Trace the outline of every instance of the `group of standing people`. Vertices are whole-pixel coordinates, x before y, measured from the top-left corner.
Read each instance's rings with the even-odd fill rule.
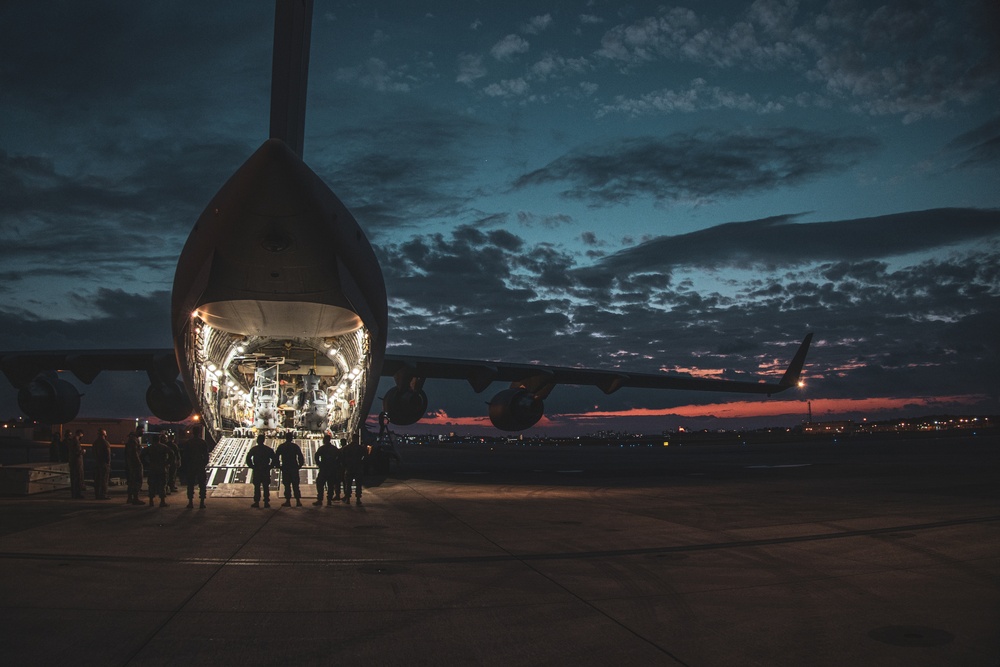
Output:
[[[153,507],[158,496],[160,507],[167,507],[166,496],[169,491],[177,491],[178,472],[187,482],[188,508],[193,508],[195,489],[199,492],[200,508],[205,508],[209,447],[202,435],[202,426],[193,427],[191,437],[178,445],[171,434],[161,434],[146,447],[142,443],[144,433],[141,426],[128,434],[124,448],[127,477],[127,504],[146,505],[140,498],[144,476],[148,477],[148,506]],[[312,505],[321,506],[325,495],[327,507],[337,500],[350,505],[352,489],[358,505],[362,504],[364,462],[366,450],[358,433],[349,441],[340,438],[339,445],[333,443],[333,438],[328,432],[314,455],[319,474],[316,479],[317,499]],[[276,468],[280,470],[285,499],[283,506],[291,506],[293,497],[296,506],[302,506],[299,473],[305,462],[302,450],[294,441],[294,433],[288,432],[276,451],[267,445],[265,435],[258,435],[256,445],[249,450],[244,464],[251,469],[254,494],[252,507],[259,508],[262,496],[265,507],[270,507],[271,470]],[[62,443],[54,436],[53,455],[69,463],[71,498],[84,498],[84,450],[82,444],[83,430],[67,431]],[[95,464],[94,475],[95,497],[101,500],[109,499],[108,489],[111,469],[111,447],[105,430],[101,429],[91,447]]]
[[[129,502],[133,504],[144,504],[139,498],[144,468],[148,476],[148,503],[152,508],[158,495],[160,507],[167,507],[166,496],[168,491],[177,491],[177,476],[179,472],[187,483],[188,509],[194,508],[195,487],[199,490],[200,509],[204,509],[207,492],[207,467],[209,459],[209,446],[202,436],[202,427],[198,424],[192,430],[190,438],[177,445],[171,436],[162,434],[146,448],[140,448],[142,432],[130,433],[126,446],[126,458],[128,466],[128,482]]]
[[[193,508],[195,486],[199,491],[201,508],[205,507],[209,448],[198,425],[193,428],[191,437],[178,445],[171,434],[161,434],[147,446],[142,446],[144,432],[141,426],[128,434],[124,448],[127,490],[126,504],[146,505],[140,498],[144,475],[148,476],[148,505],[153,506],[158,495],[161,507],[167,506],[166,497],[168,491],[177,492],[178,474],[187,478],[188,508]],[[84,499],[84,450],[82,442],[84,433],[81,429],[67,431],[62,442],[54,435],[51,459],[68,462],[71,498]],[[101,429],[91,446],[94,459],[94,477],[95,499],[110,500],[109,489],[111,466],[111,447],[106,430]]]
[[[362,495],[365,449],[360,442],[360,433],[349,442],[341,439],[339,448],[332,443],[332,436],[326,434],[323,439],[325,443],[317,449],[315,457],[319,472],[316,483],[317,487],[317,500],[314,505],[322,505],[324,493],[326,491],[328,507],[333,502],[341,499],[341,489],[343,489],[343,502],[349,505],[353,483],[357,504],[362,504]]]
[[[53,434],[52,447],[50,453],[50,460],[68,463],[71,497],[77,499],[84,499],[84,466],[83,429],[77,429],[76,431],[68,430],[61,442],[57,434]],[[94,476],[95,499],[106,500],[110,499],[108,492],[111,467],[111,446],[107,438],[107,430],[101,429],[91,446],[95,461]]]
[[[316,482],[317,490],[317,501],[312,505],[321,506],[326,491],[328,506],[338,500],[350,505],[352,485],[354,489],[357,504],[362,504],[363,475],[365,449],[361,446],[359,434],[349,443],[342,439],[339,447],[333,444],[331,434],[325,434],[323,440],[324,444],[316,450],[315,459],[319,472]],[[271,469],[280,469],[285,500],[282,506],[291,506],[293,495],[297,506],[302,506],[299,473],[304,464],[304,458],[300,447],[294,442],[292,433],[287,433],[283,443],[274,450],[269,447],[263,434],[257,436],[257,444],[248,451],[245,463],[251,470],[254,493],[252,507],[259,508],[262,497],[266,508],[270,507],[270,495]]]

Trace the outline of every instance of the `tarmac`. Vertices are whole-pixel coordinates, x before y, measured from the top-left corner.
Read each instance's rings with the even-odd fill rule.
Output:
[[[0,646],[7,665],[603,665],[802,665],[999,666],[1000,656],[1000,443],[994,435],[911,440],[818,442],[668,448],[540,447],[400,448],[401,462],[386,478],[370,478],[361,504],[313,507],[314,489],[304,486],[304,506],[252,509],[243,485],[211,493],[205,509],[186,509],[185,493],[172,494],[165,508],[127,505],[122,487],[112,487],[112,500],[70,500],[68,490],[0,500]]]

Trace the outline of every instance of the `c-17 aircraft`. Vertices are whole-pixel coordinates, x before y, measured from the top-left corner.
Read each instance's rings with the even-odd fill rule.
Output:
[[[224,184],[197,220],[178,259],[172,294],[173,349],[0,352],[0,368],[18,391],[19,406],[27,416],[46,423],[70,422],[80,410],[80,394],[55,371],[69,371],[87,385],[103,370],[146,370],[150,383],[145,399],[153,415],[167,422],[183,421],[197,410],[213,440],[231,429],[323,431],[350,434],[360,430],[375,401],[379,376],[393,377],[396,383],[382,398],[382,407],[392,424],[409,425],[421,420],[428,406],[423,384],[427,378],[465,379],[478,394],[497,381],[511,383],[489,401],[489,419],[499,430],[516,431],[534,426],[544,414],[544,400],[557,384],[593,385],[609,394],[623,387],[773,394],[797,385],[812,335],[807,333],[782,378],[776,383],[705,379],[654,373],[639,374],[530,364],[432,358],[387,354],[388,310],[383,274],[371,245],[349,210],[302,159],[312,0],[276,0],[270,137]]]

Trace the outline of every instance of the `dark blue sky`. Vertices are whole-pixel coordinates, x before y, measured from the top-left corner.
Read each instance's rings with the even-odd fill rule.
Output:
[[[390,349],[425,355],[687,372],[724,377],[775,372],[807,330],[818,334],[807,365],[808,390],[768,407],[767,422],[796,423],[810,399],[819,415],[884,416],[914,412],[998,411],[1000,262],[1000,13],[995,2],[766,2],[675,5],[609,2],[494,3],[317,2],[314,15],[305,159],[352,210],[379,251],[390,297]],[[0,244],[0,349],[169,346],[168,305],[175,260],[194,220],[213,193],[266,137],[273,13],[270,2],[51,2],[0,6]],[[627,421],[645,428],[748,418],[762,410],[718,395],[623,391],[608,398],[592,389],[558,388],[547,403],[555,426],[598,412],[587,425],[625,423],[630,408],[652,408],[653,415]],[[143,410],[141,380],[101,377],[84,400],[84,413],[131,415]],[[463,386],[429,382],[430,410],[460,422],[485,413],[484,400]],[[0,387],[0,416],[15,412],[12,390]]]

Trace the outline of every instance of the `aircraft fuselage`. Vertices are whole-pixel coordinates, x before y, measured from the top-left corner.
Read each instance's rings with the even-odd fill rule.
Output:
[[[268,139],[216,194],[195,224],[179,258],[173,286],[172,330],[180,375],[192,401],[214,435],[221,429],[252,427],[267,430],[290,428],[351,433],[360,426],[372,405],[386,345],[387,313],[385,286],[375,252],[350,212],[310,168],[279,139]]]

